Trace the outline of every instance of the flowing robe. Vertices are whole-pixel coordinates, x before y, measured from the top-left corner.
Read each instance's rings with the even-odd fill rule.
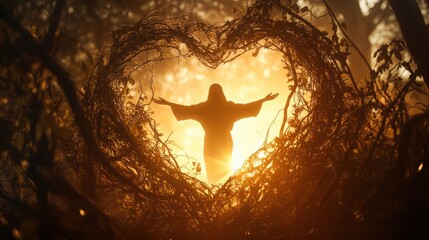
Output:
[[[208,181],[212,183],[217,183],[230,173],[230,168],[233,145],[232,137],[230,133],[235,122],[240,119],[244,118],[257,116],[262,106],[262,101],[257,101],[245,104],[237,104],[230,101],[218,102],[211,102],[207,101],[194,105],[186,106],[175,104],[171,106],[173,112],[177,120],[181,120],[192,119],[198,121],[202,126],[205,132],[204,143],[204,157]]]

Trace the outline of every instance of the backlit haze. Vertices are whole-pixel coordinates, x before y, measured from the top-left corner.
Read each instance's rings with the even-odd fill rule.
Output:
[[[151,80],[154,93],[146,91],[145,95],[150,99],[153,95],[178,104],[189,105],[200,103],[207,99],[208,91],[211,84],[218,83],[222,86],[227,99],[237,103],[246,103],[260,99],[271,92],[280,94],[275,100],[264,103],[260,113],[256,118],[243,119],[235,123],[232,133],[234,143],[232,161],[232,172],[241,167],[244,161],[262,145],[266,137],[269,142],[278,134],[283,118],[282,110],[289,92],[289,88],[286,77],[286,71],[281,60],[282,55],[278,52],[262,48],[256,56],[254,50],[246,53],[232,62],[221,65],[215,70],[209,70],[194,57],[186,59],[182,58],[175,58],[176,54],[172,52],[172,60],[166,60],[138,68],[132,75],[133,79],[138,83],[131,87],[130,95],[136,96],[141,89],[148,89]],[[169,107],[152,103],[150,107],[153,112],[152,116],[158,124],[157,128],[159,132],[163,134],[162,140],[167,141],[183,171],[188,172],[193,166],[192,161],[200,162],[202,169],[201,173],[196,175],[198,179],[206,181],[203,156],[204,132],[200,124],[192,119],[178,122]],[[232,18],[224,13],[215,15],[193,8],[194,13],[203,20],[216,24]],[[373,1],[360,1],[363,12],[373,5]],[[139,61],[135,62],[136,66],[147,59],[143,56]],[[194,171],[191,175],[196,176]]]
[[[242,166],[243,162],[263,144],[267,135],[270,142],[278,133],[282,122],[282,110],[288,94],[288,85],[286,81],[286,72],[281,61],[282,55],[278,52],[266,49],[261,49],[256,57],[252,55],[254,51],[248,52],[232,62],[221,65],[215,70],[210,70],[202,64],[194,57],[187,59],[182,58],[158,62],[150,66],[141,68],[133,74],[133,78],[141,81],[134,86],[149,84],[150,80],[148,72],[153,71],[153,88],[155,97],[161,97],[172,102],[185,105],[197,104],[206,100],[210,84],[219,83],[223,88],[227,100],[239,103],[246,103],[261,99],[271,92],[280,94],[275,100],[264,103],[260,112],[256,118],[248,118],[237,121],[231,133],[234,143],[232,161],[232,171],[236,170]],[[193,120],[177,121],[169,106],[152,103],[150,108],[153,112],[152,116],[158,124],[157,130],[163,134],[162,139],[171,141],[175,143],[169,145],[184,171],[193,166],[192,161],[200,162],[203,170],[195,177],[206,182],[203,153],[204,139],[204,130],[198,122]],[[145,94],[151,96],[150,91]]]

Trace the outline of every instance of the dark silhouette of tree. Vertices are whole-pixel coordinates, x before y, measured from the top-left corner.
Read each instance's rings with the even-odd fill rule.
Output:
[[[421,12],[418,6],[416,1],[403,1],[389,0],[390,5],[395,13],[397,19],[404,39],[410,51],[418,66],[418,69],[423,77],[425,83],[429,88],[429,46],[427,43],[429,40],[429,31]]]
[[[370,70],[364,61],[370,62],[371,56],[371,44],[369,40],[370,35],[378,24],[382,21],[384,16],[389,15],[386,13],[389,9],[382,9],[383,0],[378,1],[370,10],[370,13],[366,16],[363,14],[358,1],[353,1],[327,0],[328,3],[332,8],[335,13],[341,13],[344,19],[346,28],[346,32],[350,38],[355,43],[357,48],[363,54],[363,58],[354,48],[351,48],[350,62],[353,74],[355,75],[357,79],[362,79],[367,76]]]
[[[406,44],[411,54],[417,65],[416,75],[421,75],[426,86],[429,87],[429,47],[427,43],[429,40],[429,29],[425,22],[420,9],[416,1],[406,1],[388,0],[394,12]],[[407,188],[408,205],[402,213],[403,225],[400,237],[405,238],[409,237],[414,238],[429,238],[429,231],[423,230],[425,224],[429,222],[429,203],[423,199],[428,199],[429,191],[423,185],[429,181],[429,174],[424,171],[409,181]],[[418,133],[422,130],[427,134],[427,126],[429,118],[427,104],[423,113],[415,115],[402,126],[398,157],[398,158],[404,168],[406,163],[415,153],[409,150],[413,144],[420,145],[425,155],[422,158],[419,168],[420,170],[429,163],[429,155],[427,155],[428,143],[427,135]]]

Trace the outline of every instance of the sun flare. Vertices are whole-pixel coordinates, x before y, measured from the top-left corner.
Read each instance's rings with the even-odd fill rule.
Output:
[[[248,157],[260,148],[266,138],[268,142],[277,135],[283,118],[275,116],[283,109],[285,100],[289,91],[286,79],[286,70],[282,68],[281,53],[266,49],[261,49],[256,58],[254,52],[248,52],[232,62],[220,66],[215,70],[209,70],[205,67],[195,58],[177,60],[155,65],[153,69],[155,80],[153,86],[155,97],[162,97],[176,103],[186,105],[196,104],[205,101],[207,97],[209,86],[214,83],[218,83],[222,85],[227,100],[239,103],[248,103],[262,98],[271,93],[280,93],[279,97],[272,101],[264,104],[258,116],[237,121],[231,133],[234,143],[231,164],[231,175],[240,168]],[[154,113],[153,117],[158,124],[158,130],[164,134],[163,139],[173,141],[177,146],[171,146],[173,153],[181,166],[186,166],[190,159],[197,161],[204,166],[203,154],[204,138],[204,131],[199,123],[191,120],[183,121],[176,120],[170,108],[153,104],[151,107]],[[197,173],[196,177],[203,181],[207,180],[204,172],[205,168],[203,167],[201,173]]]

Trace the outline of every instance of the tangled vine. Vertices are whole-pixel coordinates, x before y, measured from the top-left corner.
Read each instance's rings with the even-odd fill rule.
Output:
[[[69,131],[67,140],[61,144],[65,157],[79,175],[80,188],[85,198],[81,199],[77,191],[73,197],[85,203],[82,211],[102,217],[96,220],[105,236],[117,237],[160,239],[221,239],[330,238],[351,236],[355,233],[371,232],[378,215],[391,215],[388,209],[399,201],[395,193],[399,182],[417,174],[424,153],[417,137],[424,138],[427,131],[426,114],[420,115],[405,124],[409,117],[404,98],[415,82],[416,74],[411,74],[409,82],[402,89],[392,90],[388,85],[393,81],[390,74],[387,81],[379,83],[384,73],[394,71],[385,64],[372,71],[367,81],[357,83],[351,74],[347,61],[349,44],[338,31],[338,22],[333,21],[333,33],[322,32],[301,16],[309,9],[297,9],[295,5],[271,1],[257,1],[238,17],[221,25],[211,25],[200,22],[193,14],[170,20],[151,13],[132,26],[112,32],[113,42],[109,50],[104,53],[85,85],[82,99],[83,113],[89,125],[85,128],[77,126]],[[130,77],[134,66],[128,63],[137,59],[142,66],[172,58],[195,57],[208,68],[214,69],[221,64],[233,61],[246,52],[254,51],[255,55],[263,48],[281,52],[282,58],[278,61],[289,71],[283,82],[289,86],[290,92],[284,107],[282,127],[277,137],[253,154],[237,172],[222,186],[210,186],[182,172],[166,143],[162,141],[149,111],[151,96],[141,94],[137,102],[127,102],[127,84],[135,80]],[[386,57],[389,48],[398,55],[403,48],[400,42],[394,42],[375,53]],[[414,134],[417,128],[423,129],[421,137]],[[384,224],[379,224],[381,231],[388,231]],[[80,133],[79,129],[94,130]]]

